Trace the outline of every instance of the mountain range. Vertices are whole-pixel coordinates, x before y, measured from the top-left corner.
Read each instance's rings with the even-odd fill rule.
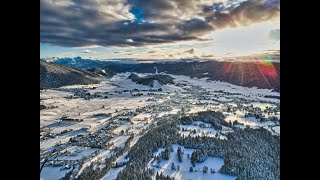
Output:
[[[156,62],[130,61],[126,60],[122,61],[116,60],[102,60],[82,59],[80,56],[75,58],[60,58],[42,59],[42,61],[49,61],[53,63],[75,68],[79,68],[96,74],[100,74],[104,76],[111,77],[115,74],[125,72],[148,73],[159,73],[163,72],[168,74],[181,75],[200,78],[206,78],[210,80],[222,81],[246,87],[254,87],[272,89],[277,92],[280,92],[280,62],[269,62],[265,63],[260,61],[247,62],[229,61],[216,61],[212,60],[204,61],[191,60],[181,61],[160,61]],[[101,72],[106,72],[105,74],[101,74]]]

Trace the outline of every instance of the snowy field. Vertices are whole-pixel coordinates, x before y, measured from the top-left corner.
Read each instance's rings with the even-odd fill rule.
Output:
[[[276,126],[272,128],[277,134],[280,134],[280,126]]]
[[[67,148],[63,151],[61,151],[62,153],[66,151],[70,152],[70,153],[74,155],[70,156],[59,156],[58,155],[57,160],[79,160],[84,157],[88,157],[96,151],[100,151],[101,150],[97,148],[81,147],[76,146],[72,146]]]
[[[170,175],[170,177],[173,177],[178,180],[190,179],[193,180],[234,180],[237,178],[235,177],[219,173],[219,169],[223,166],[224,162],[223,158],[209,156],[205,161],[200,163],[196,163],[193,173],[189,171],[192,165],[190,160],[187,156],[192,154],[195,149],[189,148],[185,148],[182,146],[180,146],[184,154],[182,156],[182,162],[180,163],[177,156],[177,150],[180,145],[174,144],[173,145],[174,152],[171,153],[169,160],[161,159],[159,165],[156,160],[149,163],[149,168],[153,168],[156,172],[161,173],[161,172],[166,175]],[[172,163],[180,166],[180,170],[171,170]],[[153,154],[156,156],[160,154],[165,149],[159,149]],[[203,166],[206,166],[210,169],[207,173],[202,172]],[[211,173],[210,170],[212,168],[217,172],[215,173]],[[159,167],[158,169],[157,164]],[[155,179],[155,177],[152,178]]]
[[[101,180],[114,180],[116,179],[119,172],[123,169],[124,169],[124,167],[121,167],[117,168],[112,168],[105,174],[106,175],[102,177]]]
[[[223,135],[220,135],[217,130],[211,127],[211,124],[202,122],[203,121],[196,121],[189,125],[179,125],[180,130],[179,131],[180,134],[186,136],[190,135],[191,136],[193,137],[198,136],[202,136],[215,137],[217,133],[219,135],[219,139],[227,139],[227,137]],[[201,124],[205,126],[206,127],[200,127],[199,125]],[[196,133],[193,132],[195,131]]]
[[[280,123],[268,121],[261,122],[254,117],[244,117],[245,112],[238,110],[232,113],[226,112],[227,107],[238,108],[240,104],[244,107],[260,108],[263,112],[267,107],[276,107],[281,103],[279,99],[264,97],[268,96],[280,96],[280,94],[269,89],[247,88],[220,81],[211,81],[205,78],[192,78],[185,76],[171,75],[174,79],[174,84],[161,85],[158,81],[153,81],[153,87],[136,83],[129,79],[130,73],[122,73],[116,75],[109,80],[98,84],[68,86],[40,91],[41,104],[49,108],[40,111],[40,128],[42,132],[40,136],[40,148],[46,156],[50,156],[50,152],[59,148],[58,144],[66,145],[60,152],[70,151],[72,155],[57,156],[56,160],[66,161],[71,160],[79,160],[83,157],[88,157],[78,170],[80,174],[84,168],[95,162],[94,168],[105,166],[103,160],[112,155],[114,148],[123,148],[130,134],[134,134],[134,138],[130,144],[130,148],[135,144],[149,126],[156,123],[157,118],[179,115],[183,112],[187,114],[210,110],[223,112],[226,116],[226,121],[244,123],[236,126],[243,128],[247,125],[252,128],[263,127],[276,135],[280,136]],[[223,164],[223,159],[216,157],[209,157],[205,162],[196,164],[197,172],[189,172],[190,162],[186,155],[194,150],[183,148],[185,152],[180,171],[171,171],[171,162],[179,164],[175,152],[171,154],[169,161],[160,160],[161,169],[155,169],[178,179],[227,179],[236,179],[234,177],[218,173],[204,173],[200,171],[205,165],[218,171]],[[185,135],[214,137],[219,132],[207,123],[195,122],[191,125],[179,125],[179,133]],[[44,166],[40,176],[42,180],[57,180],[70,170],[60,170],[61,167]],[[86,143],[95,143],[95,141],[105,140],[113,145],[105,149],[86,147],[81,147],[70,144],[70,139],[82,136]],[[102,179],[115,179],[119,171],[125,167],[111,168]],[[125,151],[115,162],[123,162],[128,160],[124,158],[129,151]],[[81,91],[85,94],[90,94],[91,98],[89,100],[76,94]],[[273,116],[280,119],[280,114],[267,114],[262,112],[266,118]],[[232,133],[232,130],[222,130],[223,133]],[[136,73],[142,77],[150,74]],[[61,120],[63,116],[68,117],[70,120]],[[223,135],[219,134],[219,138],[228,139]],[[199,127],[202,123],[207,127]],[[161,88],[162,92],[154,91]],[[92,154],[98,150],[98,154]],[[148,166],[152,167],[152,163]]]
[[[44,167],[41,172],[40,175],[40,180],[57,180],[65,176],[65,173],[69,172],[71,170],[64,170],[60,171],[61,167]]]
[[[113,143],[113,147],[112,145],[111,148],[119,147],[123,148],[124,145],[126,140],[130,137],[128,136],[118,136],[113,138],[108,142]]]

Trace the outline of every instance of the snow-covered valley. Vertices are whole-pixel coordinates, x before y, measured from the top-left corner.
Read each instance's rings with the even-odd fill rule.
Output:
[[[220,145],[229,140],[230,134],[246,131],[263,129],[276,138],[280,138],[280,102],[279,98],[280,94],[269,89],[262,89],[237,86],[229,83],[217,81],[211,81],[205,78],[200,79],[168,74],[174,79],[172,84],[164,84],[154,81],[153,86],[138,84],[129,79],[130,73],[120,73],[108,80],[97,84],[64,86],[64,87],[40,90],[40,102],[45,108],[40,111],[40,164],[43,168],[40,175],[42,180],[57,180],[63,177],[70,179],[80,179],[88,175],[92,172],[96,172],[94,179],[116,179],[119,173],[131,170],[129,166],[135,163],[132,159],[134,148],[139,148],[143,143],[139,140],[150,134],[153,129],[171,122],[176,122],[175,126],[177,130],[176,136],[183,138],[208,138]],[[148,159],[144,168],[152,171],[152,178],[155,179],[157,173],[162,173],[176,179],[198,179],[227,180],[235,179],[238,172],[229,169],[230,161],[226,166],[223,149],[219,152],[210,151],[211,147],[187,148],[180,144],[172,143],[173,152],[168,160],[162,159],[158,164],[154,157]],[[194,120],[189,124],[180,122],[180,118],[193,116],[199,112],[219,112],[223,118],[220,125],[215,122],[218,120],[207,122],[206,119]],[[195,164],[194,169],[198,172],[190,172],[190,155],[198,149],[206,149],[207,153],[217,154],[222,156],[208,156],[205,161]],[[163,146],[152,150],[153,157],[157,155],[164,150],[165,146],[169,146],[166,141]],[[177,154],[178,147],[182,147],[184,154],[182,158],[182,163],[178,161]],[[208,172],[203,172],[204,165],[209,168]],[[172,163],[181,167],[172,169]],[[143,77],[151,74],[137,74]],[[211,167],[215,173],[210,172]],[[249,167],[238,167],[243,169]],[[224,172],[233,172],[229,174]]]

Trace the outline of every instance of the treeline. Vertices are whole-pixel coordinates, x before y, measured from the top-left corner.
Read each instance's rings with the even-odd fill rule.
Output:
[[[280,137],[272,135],[269,131],[263,128],[257,129],[247,128],[243,130],[237,130],[233,133],[229,133],[228,140],[226,146],[222,147],[225,153],[224,158],[225,164],[220,171],[227,174],[236,175],[238,180],[253,179],[280,179]]]
[[[134,134],[131,134],[129,138],[126,140],[125,145],[123,148],[117,148],[115,149],[113,154],[108,158],[106,158],[104,163],[107,165],[105,167],[100,169],[98,166],[94,171],[93,167],[95,164],[96,163],[91,163],[89,166],[85,167],[82,173],[76,178],[75,177],[77,173],[78,172],[73,172],[71,171],[64,176],[66,177],[61,178],[62,180],[66,179],[71,180],[69,179],[84,180],[89,179],[94,180],[98,180],[102,178],[110,169],[114,167],[114,168],[125,165],[125,163],[114,163],[120,156],[124,154],[124,152],[128,151],[130,147],[130,144],[134,137]]]
[[[186,148],[196,148],[197,150],[192,153],[190,160],[193,164],[201,162],[205,160],[207,156],[215,156],[224,158],[224,165],[219,172],[235,176],[240,180],[249,179],[280,179],[280,138],[277,136],[273,136],[270,132],[265,129],[256,129],[246,128],[243,130],[238,128],[234,128],[234,133],[227,134],[228,140],[223,140],[212,137],[202,136],[190,137],[192,136],[183,137],[177,134],[175,126],[172,124],[170,125],[162,125],[161,127],[151,130],[143,137],[138,142],[130,152],[131,165],[126,167],[123,171],[118,174],[117,180],[142,178],[143,179],[148,179],[155,173],[151,170],[146,170],[146,166],[153,156],[153,153],[160,147],[165,147],[166,150],[160,155],[163,159],[169,159],[171,151],[171,145],[176,143],[185,147]]]
[[[193,166],[194,167],[195,167],[195,163],[199,163],[204,161],[205,159],[206,161],[207,155],[207,154],[205,150],[203,149],[198,149],[200,150],[196,150],[192,153],[191,158],[191,162]]]
[[[170,155],[171,149],[170,149],[172,144],[177,143],[177,139],[179,138],[178,128],[176,123],[171,121],[170,123],[163,124],[150,130],[142,137],[138,140],[136,144],[132,147],[128,153],[129,160],[131,164],[127,166],[121,171],[120,171],[118,175],[117,180],[133,180],[150,179],[153,174],[152,170],[145,168],[153,156],[153,153],[159,148],[166,148],[168,152],[167,153],[163,153],[163,157],[168,157]]]
[[[156,178],[156,180],[174,180],[174,178],[171,178],[171,177],[167,175],[163,175],[161,171],[160,175],[157,171]]]
[[[229,123],[224,120],[225,118],[225,117],[221,112],[211,111],[205,111],[196,113],[192,114],[188,115],[190,116],[185,116],[179,119],[183,125],[189,125],[193,123],[195,121],[202,121],[206,123],[210,123],[215,129],[222,130],[222,126],[232,127],[232,124]]]
[[[182,121],[168,120],[170,121],[161,121],[160,125],[149,130],[145,135],[141,137],[135,145],[130,149],[126,158],[129,158],[126,167],[118,173],[117,180],[149,180],[154,174],[157,179],[174,179],[161,174],[155,175],[155,169],[147,169],[147,165],[154,156],[153,153],[160,148],[165,148],[165,151],[160,154],[161,159],[169,159],[170,155],[173,151],[172,144],[178,144],[187,148],[193,148],[197,149],[191,154],[190,161],[194,164],[204,161],[207,156],[215,156],[224,158],[224,164],[219,172],[235,176],[240,180],[251,179],[269,179],[271,180],[280,178],[280,137],[272,135],[268,130],[262,128],[258,129],[247,128],[243,129],[233,127],[234,132],[226,134],[228,140],[218,139],[213,137],[203,136],[198,136],[194,137],[188,136],[180,136],[177,125]],[[111,158],[104,169],[96,171],[92,171],[92,167],[87,169],[90,169],[86,175],[82,174],[78,179],[96,179],[100,178],[110,169],[109,165],[113,163],[115,157],[109,157]],[[201,119],[195,115],[192,121],[204,121],[206,116],[212,116],[209,114],[214,114],[211,123],[221,122],[218,113],[214,113],[210,112],[201,114]],[[178,148],[178,159],[182,161],[182,152]],[[129,147],[131,143],[126,143],[125,148]],[[117,156],[124,152],[114,153]],[[207,167],[202,172],[208,172]]]
[[[238,128],[234,128],[234,133],[227,134],[228,140],[223,140],[205,136],[199,137],[200,136],[194,137],[189,136],[179,138],[178,144],[191,148],[197,148],[195,155],[192,155],[191,160],[194,164],[199,160],[206,157],[205,152],[209,156],[215,156],[224,158],[224,165],[219,172],[235,176],[240,180],[251,179],[280,179],[280,137],[272,135],[269,131],[263,128],[257,129],[246,128],[243,130]]]

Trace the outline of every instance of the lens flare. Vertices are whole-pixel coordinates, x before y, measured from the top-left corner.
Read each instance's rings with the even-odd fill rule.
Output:
[[[262,58],[258,59],[258,67],[261,73],[266,76],[273,78],[277,78],[278,76],[277,71],[275,67],[272,62],[272,60],[273,60],[271,56],[263,56]]]
[[[233,70],[233,63],[231,62],[225,62],[224,65],[224,72],[228,74],[232,72]]]
[[[242,57],[243,61],[228,62],[224,62],[222,70],[223,70],[224,77],[239,83],[239,85],[249,85],[253,83],[251,82],[255,82],[259,83],[267,88],[272,88],[275,84],[279,84],[279,71],[277,68],[277,64],[275,64],[273,56],[268,56],[264,55],[262,56],[257,56],[244,58]]]

